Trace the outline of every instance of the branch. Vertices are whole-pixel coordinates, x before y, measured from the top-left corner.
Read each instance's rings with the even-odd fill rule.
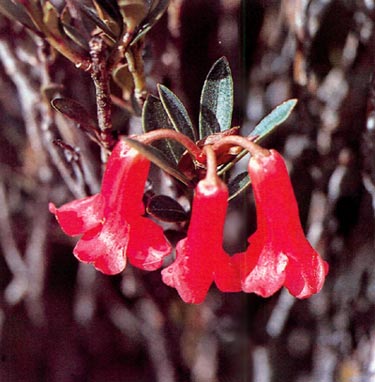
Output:
[[[107,47],[103,39],[98,36],[94,36],[90,41],[90,53],[92,61],[92,64],[90,72],[95,86],[96,95],[97,113],[98,123],[100,131],[100,135],[105,149],[112,149],[114,142],[111,134],[112,128],[112,123],[111,119],[112,111],[112,106],[107,59],[106,53]],[[102,150],[102,159],[105,163],[107,155],[106,150]]]
[[[27,267],[18,248],[11,226],[10,215],[8,207],[8,202],[6,197],[4,184],[0,181],[0,246],[1,246],[5,261],[9,269],[13,276],[13,279],[7,287],[5,293],[5,298],[8,303],[15,304],[19,302],[23,297],[28,287],[27,272]]]

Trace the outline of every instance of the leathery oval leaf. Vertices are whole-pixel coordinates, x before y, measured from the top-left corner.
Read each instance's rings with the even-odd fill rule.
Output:
[[[188,215],[181,205],[177,201],[170,197],[165,195],[158,195],[151,198],[148,202],[146,208],[146,212],[152,216],[160,220],[167,222],[178,222],[187,221]]]
[[[78,102],[72,99],[68,98],[56,98],[51,101],[52,106],[58,111],[65,115],[68,118],[79,124],[86,126],[96,127],[96,123],[94,119],[90,115],[86,109]]]
[[[231,127],[233,106],[233,81],[229,64],[226,58],[222,57],[214,63],[207,76],[202,90],[200,102],[199,130],[200,140],[212,134],[227,130]]]
[[[165,110],[161,101],[156,97],[149,95],[143,107],[142,114],[142,122],[143,130],[146,132],[164,128],[169,129],[174,129]],[[183,146],[177,142],[169,139],[165,139],[154,142],[153,145],[160,150],[173,162],[177,164],[185,150]]]
[[[173,92],[163,85],[158,84],[158,89],[160,98],[165,110],[168,115],[171,122],[175,130],[180,132],[187,136],[194,141],[197,141],[195,131],[189,116],[186,109],[180,100]]]
[[[279,105],[274,109],[265,117],[257,125],[251,133],[250,136],[258,136],[255,141],[258,141],[262,139],[267,135],[272,132],[275,128],[284,122],[289,116],[297,103],[297,99],[291,99],[286,101]]]

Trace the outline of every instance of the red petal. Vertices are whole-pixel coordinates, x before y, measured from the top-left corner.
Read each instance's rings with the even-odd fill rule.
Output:
[[[55,216],[62,229],[67,235],[74,236],[82,234],[87,231],[92,229],[100,224],[103,218],[104,205],[102,195],[97,194],[92,196],[70,202],[57,209],[53,203],[49,203],[49,209],[51,213],[55,214]]]
[[[215,283],[220,291],[225,292],[237,292],[241,291],[241,283],[240,272],[238,268],[232,260],[230,256],[223,251],[221,254],[217,252],[216,259],[216,264],[215,268],[214,277]]]
[[[172,287],[175,287],[183,301],[187,303],[193,303],[198,304],[204,301],[205,298],[212,282],[212,277],[208,271],[204,261],[200,262],[196,254],[192,254],[187,242],[187,239],[183,239],[178,243],[176,248],[177,256],[176,261],[171,265],[163,270],[162,271],[162,278],[164,283]],[[201,258],[203,260],[204,252]]]
[[[150,165],[150,161],[136,150],[131,148],[123,141],[119,141],[113,150],[107,164],[103,177],[101,192],[106,202],[106,213],[115,210],[127,217],[132,217],[144,214],[144,207],[142,201],[145,185],[148,175]]]
[[[95,268],[106,274],[117,274],[124,270],[126,263],[126,252],[129,235],[129,225],[125,222],[114,222],[109,219],[104,225],[102,229],[98,232],[94,230],[86,233],[78,242],[73,252],[76,257],[81,261],[87,263],[93,263]]]
[[[261,229],[256,231],[249,239],[250,244],[246,252],[240,253],[233,256],[232,260],[239,268],[241,272],[242,282],[242,288],[244,292],[251,293],[255,293],[263,297],[268,297],[277,292],[283,286],[285,279],[285,272],[288,262],[288,257],[274,248],[271,243],[267,241],[267,237]]]
[[[314,294],[318,293],[321,289],[324,283],[326,274],[328,273],[328,264],[324,261],[321,258],[312,248],[308,246],[307,251],[308,259],[298,259],[298,261],[290,257],[288,266],[286,272],[286,276],[285,285],[291,294],[298,298],[307,298]],[[299,250],[303,251],[303,247]]]
[[[130,223],[130,238],[127,250],[127,257],[132,265],[147,271],[151,271],[160,268],[163,262],[164,258],[170,254],[172,249],[170,244],[164,236],[162,228],[149,219],[141,217]]]

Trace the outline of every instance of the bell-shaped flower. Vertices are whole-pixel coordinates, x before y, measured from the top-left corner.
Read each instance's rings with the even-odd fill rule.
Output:
[[[176,249],[176,260],[169,266],[162,271],[162,278],[164,283],[176,289],[184,302],[197,304],[203,302],[213,281],[215,282],[219,290],[226,292],[236,292],[241,291],[240,277],[236,267],[232,265],[230,258],[222,248],[223,230],[228,200],[228,191],[226,185],[219,179],[216,174],[200,181],[196,187],[193,201],[191,219],[186,238],[178,242]]]
[[[152,221],[142,216],[145,212],[142,199],[150,165],[149,160],[120,140],[115,147],[108,161],[103,177],[101,191],[96,195],[73,201],[57,208],[51,202],[49,207],[51,212],[54,213],[63,231],[70,236],[82,235],[73,252],[76,257],[83,262],[93,264],[97,269],[106,274],[115,274],[120,272],[125,268],[127,260],[133,265],[145,270],[155,270],[161,266],[164,258],[171,252],[171,246],[164,236],[162,228]]]
[[[234,262],[240,269],[243,291],[256,293],[264,297],[272,295],[284,285],[293,296],[300,298],[306,298],[320,291],[323,285],[328,269],[328,265],[312,247],[306,239],[300,222],[298,208],[286,166],[282,157],[278,152],[271,150],[268,156],[261,153],[253,155],[249,162],[248,170],[252,183],[256,206],[257,216],[257,230],[249,239],[249,248],[243,253],[237,254],[232,258]]]

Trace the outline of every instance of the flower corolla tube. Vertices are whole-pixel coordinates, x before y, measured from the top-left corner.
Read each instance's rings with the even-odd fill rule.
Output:
[[[104,174],[100,193],[81,199],[70,202],[58,208],[51,202],[49,206],[50,211],[54,214],[62,229],[68,235],[73,236],[82,235],[75,247],[73,253],[82,262],[91,263],[100,271],[106,274],[118,274],[125,268],[128,259],[131,264],[142,269],[150,271],[158,268],[162,265],[164,257],[171,253],[171,247],[164,235],[161,227],[149,219],[143,216],[145,211],[142,201],[145,183],[148,175],[150,164],[149,160],[136,150],[130,147],[123,141],[118,141],[107,163]]]
[[[237,266],[241,275],[242,285],[242,290],[246,292],[252,292],[265,297],[271,296],[283,286],[287,288],[291,294],[298,298],[307,298],[321,290],[328,270],[328,265],[312,247],[305,237],[300,221],[297,203],[285,163],[281,155],[276,150],[270,150],[268,155],[261,153],[253,155],[249,161],[248,170],[252,183],[256,206],[257,218],[257,230],[248,238],[249,246],[245,252],[234,255],[232,259]]]
[[[176,289],[184,302],[197,304],[203,302],[212,283],[215,282],[219,290],[226,292],[236,292],[241,291],[241,285],[239,275],[229,256],[222,248],[223,230],[228,201],[228,191],[226,185],[214,173],[200,181],[196,187],[192,207],[191,219],[186,238],[178,242],[176,249],[176,260],[161,272],[164,283]]]

